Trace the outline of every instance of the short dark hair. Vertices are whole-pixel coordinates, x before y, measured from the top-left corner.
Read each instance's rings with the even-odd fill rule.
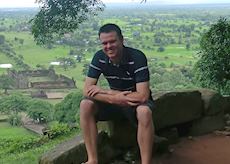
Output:
[[[100,34],[103,33],[107,33],[115,31],[120,39],[123,39],[123,37],[120,27],[118,25],[110,23],[109,23],[107,24],[106,24],[102,26],[101,27],[99,30],[98,35],[100,38]]]

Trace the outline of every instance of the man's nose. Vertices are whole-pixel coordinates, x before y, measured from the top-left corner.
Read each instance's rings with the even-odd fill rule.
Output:
[[[112,45],[109,41],[106,45],[106,48],[110,48]]]

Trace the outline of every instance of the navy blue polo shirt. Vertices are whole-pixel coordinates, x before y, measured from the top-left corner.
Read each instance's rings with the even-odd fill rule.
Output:
[[[136,83],[144,82],[149,81],[149,71],[148,69],[146,55],[145,57],[144,53],[139,50],[132,48],[128,47],[124,47],[123,50],[123,55],[120,63],[116,65],[113,64],[102,50],[98,51],[94,56],[89,67],[88,75],[87,76],[89,77],[98,79],[101,74],[105,75],[104,76],[107,80],[111,89],[115,90],[124,91],[136,91]]]

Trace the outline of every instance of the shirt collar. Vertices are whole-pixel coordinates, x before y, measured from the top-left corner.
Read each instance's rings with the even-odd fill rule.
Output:
[[[124,46],[123,51],[123,55],[121,59],[120,64],[117,65],[119,66],[120,65],[124,65],[128,64],[129,60],[129,56],[130,56],[127,50],[127,47]],[[106,56],[106,60],[105,60],[107,64],[112,64],[111,60],[105,55]]]

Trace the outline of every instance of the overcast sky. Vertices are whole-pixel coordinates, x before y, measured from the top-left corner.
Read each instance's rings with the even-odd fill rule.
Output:
[[[147,3],[154,2],[158,4],[188,4],[205,3],[230,3],[230,0],[147,0],[146,4]],[[35,3],[35,0],[0,0],[0,8],[7,7],[38,7],[38,4]],[[123,2],[141,2],[141,0],[101,0],[106,3]]]

